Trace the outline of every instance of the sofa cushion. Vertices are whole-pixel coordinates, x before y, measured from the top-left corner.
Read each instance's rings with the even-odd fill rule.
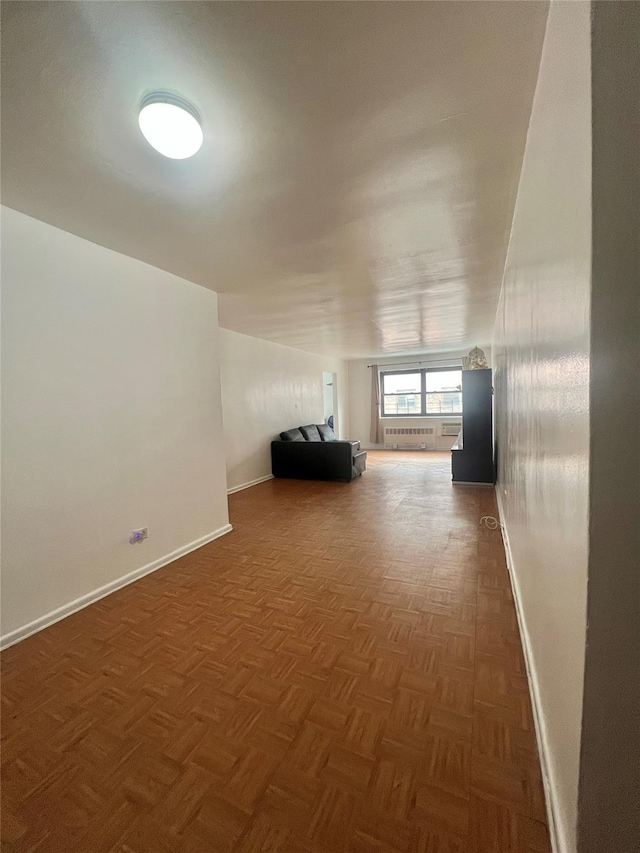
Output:
[[[281,440],[286,441],[305,441],[305,438],[299,428],[294,428],[287,431],[279,433]]]
[[[319,433],[322,441],[332,441],[336,440],[336,436],[331,427],[327,424],[318,424],[317,427]]]
[[[314,424],[304,426],[300,426],[299,429],[303,436],[306,441],[321,441],[320,434],[316,425]]]

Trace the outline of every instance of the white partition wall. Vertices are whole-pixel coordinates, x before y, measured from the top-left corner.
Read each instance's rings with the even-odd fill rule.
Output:
[[[6,645],[142,574],[229,530],[219,381],[217,294],[177,277],[3,207],[2,212],[2,633]],[[131,531],[147,527],[149,538],[135,546],[128,543]]]

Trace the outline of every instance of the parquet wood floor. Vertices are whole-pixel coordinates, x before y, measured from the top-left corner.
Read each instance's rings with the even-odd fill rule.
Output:
[[[63,853],[241,853],[549,853],[541,780],[523,659],[500,533],[479,528],[480,516],[496,512],[492,488],[451,486],[448,454],[370,452],[366,475],[350,484],[273,480],[230,497],[233,532],[13,647],[2,654],[3,746],[2,850]]]

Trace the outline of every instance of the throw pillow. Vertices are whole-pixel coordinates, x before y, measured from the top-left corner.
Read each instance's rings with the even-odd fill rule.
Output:
[[[335,441],[336,439],[335,433],[334,433],[332,428],[327,424],[318,424],[317,427],[319,433],[322,441]]]
[[[295,428],[284,432],[280,432],[280,439],[284,441],[305,441],[305,438],[299,428]]]
[[[318,431],[318,427],[314,424],[309,424],[311,425],[302,426],[299,428],[304,437],[308,441],[321,441],[320,433]]]

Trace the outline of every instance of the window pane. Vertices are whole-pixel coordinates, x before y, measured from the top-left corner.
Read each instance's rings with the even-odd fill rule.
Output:
[[[420,393],[421,389],[421,375],[418,371],[417,373],[395,374],[383,374],[383,389],[385,394],[406,392],[411,393]]]
[[[420,398],[420,394],[401,394],[397,395],[384,395],[384,411],[385,415],[393,414],[402,415],[407,415],[414,414],[419,415],[421,411]]]
[[[461,392],[453,392],[433,393],[427,393],[426,398],[426,409],[428,414],[447,414],[460,413],[462,410],[462,397]]]
[[[461,374],[461,370],[435,372],[426,372],[426,388],[427,392],[438,392],[456,390],[461,390],[461,385],[462,379]]]

